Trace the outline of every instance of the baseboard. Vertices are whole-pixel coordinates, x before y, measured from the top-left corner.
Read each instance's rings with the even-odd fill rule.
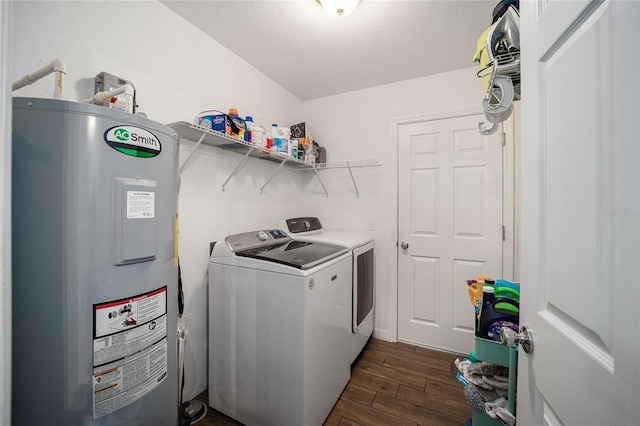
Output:
[[[383,340],[390,342],[390,334],[388,330],[378,329],[374,328],[373,335],[373,337],[378,339]]]
[[[207,378],[205,377],[194,384],[190,386],[186,386],[183,390],[183,400],[184,402],[192,400],[207,389]]]

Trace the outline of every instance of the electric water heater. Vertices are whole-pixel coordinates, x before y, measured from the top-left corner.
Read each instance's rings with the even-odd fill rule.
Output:
[[[12,249],[12,425],[176,425],[178,416],[177,325],[177,208],[178,138],[172,129],[143,117],[104,107],[54,99],[13,98]]]

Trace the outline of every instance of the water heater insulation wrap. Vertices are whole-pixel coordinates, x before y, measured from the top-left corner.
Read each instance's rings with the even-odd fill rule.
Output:
[[[178,141],[172,129],[142,117],[103,107],[53,99],[13,98],[12,248],[13,252],[12,425],[56,424],[73,425],[175,425],[177,421],[178,390],[177,377],[177,274],[175,249],[177,205]]]

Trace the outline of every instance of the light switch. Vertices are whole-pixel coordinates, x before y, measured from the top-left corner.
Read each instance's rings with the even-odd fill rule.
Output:
[[[375,231],[375,218],[371,217],[369,218],[367,218],[367,230],[370,231]]]

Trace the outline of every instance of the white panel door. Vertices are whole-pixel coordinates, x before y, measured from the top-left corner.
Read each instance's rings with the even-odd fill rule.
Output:
[[[485,118],[479,114],[399,125],[399,164],[398,331],[398,340],[464,353],[473,350],[474,314],[466,289],[466,280],[482,275],[502,276],[502,146],[500,134],[481,136],[476,125]],[[402,249],[402,243],[408,244],[408,248]]]
[[[640,297],[640,189],[640,85],[638,80],[640,43],[640,1],[532,1],[521,3],[522,95],[521,182],[521,323],[532,327],[535,341],[532,354],[519,353],[517,424],[582,425],[640,425],[640,316],[638,312]]]

